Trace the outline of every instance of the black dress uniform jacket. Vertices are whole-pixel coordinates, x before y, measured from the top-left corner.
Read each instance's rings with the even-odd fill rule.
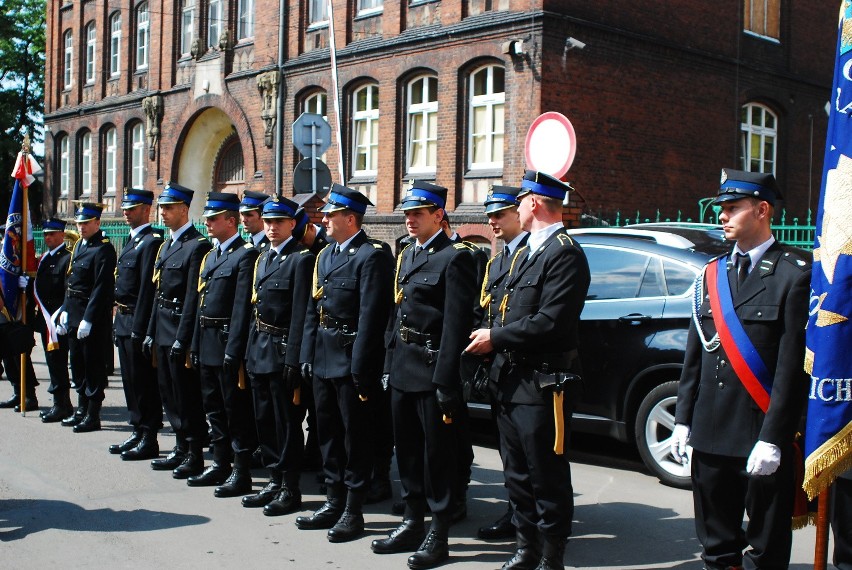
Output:
[[[217,255],[218,248],[211,250],[206,256],[199,275],[198,288],[200,292],[198,315],[191,351],[199,354],[201,364],[207,366],[221,366],[226,354],[240,361],[246,353],[251,304],[252,281],[258,253],[254,246],[238,236],[223,253]],[[221,319],[221,323],[214,326],[202,326],[202,319]]]
[[[246,354],[246,371],[255,374],[266,374],[283,371],[285,364],[296,367],[300,365],[300,355],[306,312],[311,289],[311,273],[316,259],[305,246],[292,238],[273,259],[268,261],[274,252],[269,246],[258,258],[254,276],[254,292],[252,297],[254,310],[249,330],[249,340]],[[286,337],[258,330],[258,322],[288,331]],[[282,339],[286,346],[286,350],[280,350]]]
[[[117,337],[129,337],[133,332],[141,337],[145,337],[153,306],[156,287],[152,280],[155,259],[163,240],[162,232],[147,225],[133,239],[128,241],[118,256],[115,286],[115,302],[119,305],[114,322],[114,332]]]
[[[116,252],[108,238],[99,230],[84,245],[82,239],[76,242],[68,271],[67,286],[64,307],[68,314],[68,329],[76,329],[83,319],[95,326],[111,321],[114,290],[114,273],[116,265]]]
[[[503,297],[503,291],[506,279],[510,269],[512,260],[510,256],[506,256],[505,252],[501,250],[486,264],[486,275],[481,281],[482,285],[480,293],[479,306],[477,310],[478,323],[483,328],[492,328],[499,316],[499,305]],[[525,246],[530,235],[526,233],[516,247],[515,251]]]
[[[333,245],[329,245],[320,253],[315,266],[314,292],[308,304],[305,335],[302,346],[300,362],[312,362],[314,375],[323,378],[340,378],[356,375],[364,387],[377,385],[382,372],[384,331],[388,321],[392,302],[393,261],[385,245],[378,241],[369,239],[361,230],[332,262]],[[319,319],[322,312],[323,318],[337,320],[342,326],[323,326]],[[357,332],[352,343],[344,336],[343,323],[349,334]]]
[[[65,295],[65,284],[71,252],[67,247],[62,246],[55,253],[45,252],[42,256],[37,269],[35,283],[35,289],[38,297],[50,313],[47,318],[51,317],[63,304]],[[35,323],[37,330],[44,330],[43,318],[40,307],[37,307],[41,321]]]
[[[500,325],[492,329],[491,340],[497,353],[492,371],[492,378],[498,380],[498,401],[522,404],[550,404],[552,398],[550,392],[538,392],[528,373],[542,362],[549,364],[550,372],[573,370],[579,344],[578,327],[590,281],[589,266],[581,247],[567,235],[565,229],[559,229],[529,258],[529,247],[517,248],[503,292],[508,298]],[[507,351],[512,351],[526,361],[520,365],[511,365]]]
[[[774,242],[737,290],[735,271],[728,271],[732,286],[734,307],[744,329],[774,379],[769,410],[764,414],[750,396],[736,375],[722,346],[713,352],[704,351],[693,321],[689,331],[685,361],[680,381],[676,409],[676,423],[691,425],[690,446],[703,452],[734,457],[748,457],[758,439],[784,448],[792,443],[807,397],[809,379],[803,368],[810,279],[811,259],[809,253]],[[716,333],[705,284],[705,295],[699,310],[705,338],[710,339]]]
[[[148,328],[148,335],[154,338],[156,344],[160,346],[170,346],[178,339],[187,350],[191,344],[195,325],[198,303],[198,290],[197,285],[201,262],[204,256],[213,246],[195,227],[191,226],[181,234],[176,242],[169,246],[170,239],[161,247],[155,263],[154,279],[158,284],[157,295]]]

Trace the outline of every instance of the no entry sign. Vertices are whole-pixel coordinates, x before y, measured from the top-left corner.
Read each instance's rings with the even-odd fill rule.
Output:
[[[527,167],[533,170],[537,170],[558,178],[562,178],[572,165],[576,152],[576,137],[574,129],[570,121],[563,114],[556,112],[546,112],[535,119],[529,129],[525,140],[525,155]]]

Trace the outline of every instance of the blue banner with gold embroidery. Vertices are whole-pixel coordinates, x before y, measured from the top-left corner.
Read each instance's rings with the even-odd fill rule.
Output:
[[[803,487],[811,499],[829,486],[835,477],[852,466],[852,203],[852,6],[844,1],[840,12],[836,58],[819,208],[817,213],[805,369],[811,376],[805,444],[805,478]]]

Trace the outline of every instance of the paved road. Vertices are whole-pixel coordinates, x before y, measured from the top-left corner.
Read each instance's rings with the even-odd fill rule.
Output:
[[[128,463],[108,454],[108,445],[124,440],[128,432],[119,378],[111,377],[104,409],[104,431],[80,435],[56,424],[41,424],[37,412],[24,416],[0,409],[0,562],[3,568],[45,567],[160,568],[231,568],[280,567],[304,569],[405,569],[406,554],[377,556],[369,550],[370,540],[384,535],[398,523],[389,513],[390,501],[367,507],[367,536],[349,544],[328,544],[323,531],[298,531],[294,525],[295,515],[277,518],[264,517],[259,511],[242,508],[238,499],[215,499],[210,489],[189,488],[166,473],[152,471],[146,462]],[[635,451],[604,439],[577,437],[571,448],[576,505],[574,536],[566,547],[566,566],[599,569],[701,568],[693,524],[690,492],[665,487],[643,471]],[[493,439],[486,428],[478,438],[467,520],[452,529],[450,566],[473,569],[499,568],[514,549],[510,542],[484,542],[473,539],[477,527],[498,517],[504,510],[502,472]],[[793,566],[797,570],[812,567],[814,532],[812,527],[795,533]],[[306,511],[322,504],[312,473],[303,477]],[[46,378],[43,356],[38,347],[34,354],[38,377]],[[161,450],[170,449],[174,440],[171,434],[160,434]],[[42,404],[49,402],[45,384],[38,389]],[[6,399],[11,389],[5,381],[0,388],[0,398]],[[256,472],[255,487],[262,487],[262,473]]]

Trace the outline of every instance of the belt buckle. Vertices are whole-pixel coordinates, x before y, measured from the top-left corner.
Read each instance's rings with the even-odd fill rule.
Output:
[[[406,327],[400,327],[399,334],[400,334],[400,338],[403,342],[408,343],[409,343],[409,329]]]

